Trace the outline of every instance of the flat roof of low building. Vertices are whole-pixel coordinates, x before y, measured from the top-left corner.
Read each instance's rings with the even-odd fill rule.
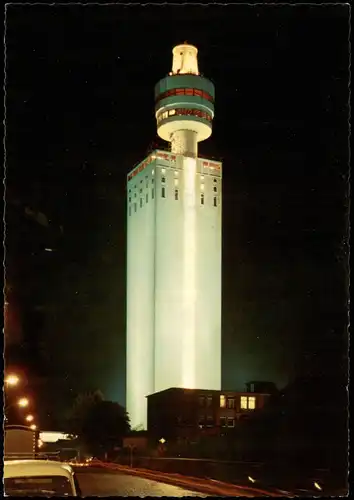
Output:
[[[173,387],[167,389],[150,394],[146,396],[147,398],[163,394],[176,392],[181,393],[198,393],[207,395],[210,394],[210,395],[215,394],[235,396],[238,395],[242,396],[243,395],[269,395],[269,393],[261,392],[238,391],[221,389],[222,390],[202,389],[193,389]]]

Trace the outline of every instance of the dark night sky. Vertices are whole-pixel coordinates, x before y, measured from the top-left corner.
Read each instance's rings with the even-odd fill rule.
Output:
[[[9,5],[6,12],[6,128],[7,186],[12,195],[49,216],[52,226],[63,226],[64,231],[53,253],[37,256],[35,273],[26,253],[33,234],[26,235],[11,255],[11,241],[22,232],[20,225],[8,223],[8,260],[27,262],[27,279],[8,277],[15,290],[36,286],[36,293],[27,293],[46,310],[37,334],[44,342],[47,359],[41,368],[48,378],[64,373],[67,385],[75,391],[97,386],[109,397],[125,401],[125,182],[127,172],[146,155],[150,144],[156,139],[153,92],[155,83],[171,70],[173,45],[187,40],[199,48],[199,67],[216,85],[216,113],[212,138],[200,145],[200,153],[223,159],[223,388],[241,389],[248,379],[274,380],[281,387],[291,377],[309,370],[335,373],[345,363],[347,330],[346,286],[348,159],[348,6],[233,6],[185,7]]]

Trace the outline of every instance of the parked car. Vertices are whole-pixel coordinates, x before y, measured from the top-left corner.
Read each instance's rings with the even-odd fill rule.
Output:
[[[8,496],[23,496],[28,497],[37,496],[52,497],[81,496],[81,492],[77,480],[75,473],[70,465],[54,461],[32,460],[4,460],[4,493]]]

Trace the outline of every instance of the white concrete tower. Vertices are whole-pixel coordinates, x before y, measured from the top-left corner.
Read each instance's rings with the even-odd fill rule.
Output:
[[[171,152],[157,150],[128,175],[127,340],[127,407],[133,427],[139,424],[146,428],[146,395],[172,387],[210,389],[221,389],[221,163],[213,160],[198,159],[198,143],[210,137],[214,112],[214,84],[199,74],[196,47],[185,43],[174,47],[172,71],[155,86],[155,107],[158,135],[171,144]]]

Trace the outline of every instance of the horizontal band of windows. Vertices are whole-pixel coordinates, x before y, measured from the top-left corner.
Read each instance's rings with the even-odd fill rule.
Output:
[[[170,117],[175,116],[194,116],[205,119],[208,121],[212,121],[212,116],[209,114],[203,111],[196,109],[178,108],[176,109],[172,109],[163,112],[157,116],[157,121],[158,123],[163,120]]]
[[[196,96],[201,97],[211,102],[214,102],[214,98],[208,93],[202,90],[190,88],[178,88],[176,89],[172,89],[158,95],[154,102],[157,102],[168,97],[179,95]]]

